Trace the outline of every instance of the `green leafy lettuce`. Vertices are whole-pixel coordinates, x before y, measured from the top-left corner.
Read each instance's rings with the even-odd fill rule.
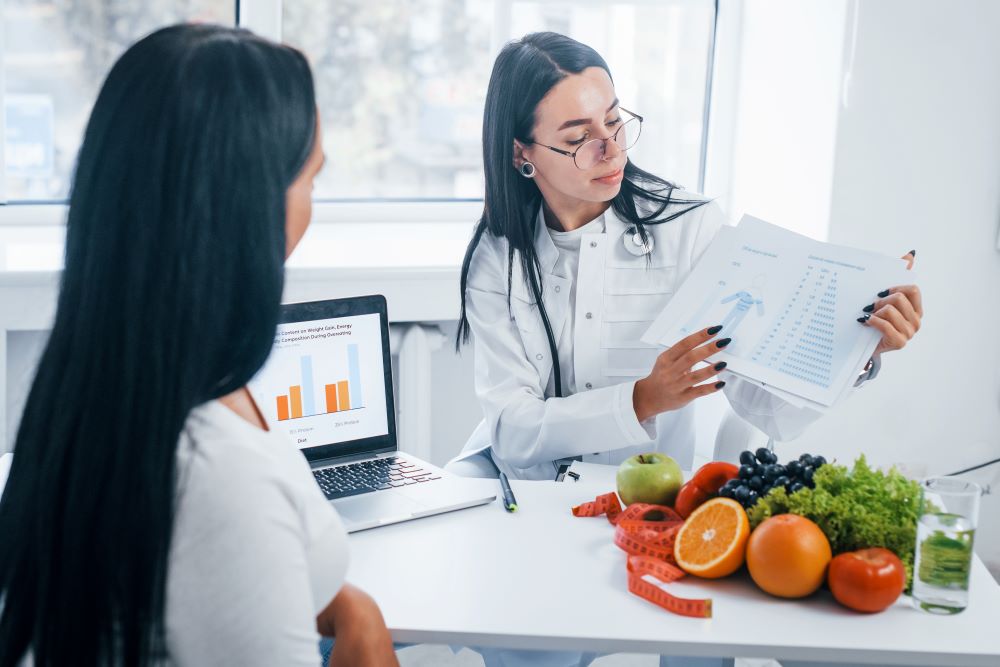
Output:
[[[827,464],[815,471],[815,489],[806,488],[789,495],[784,488],[778,487],[759,500],[748,512],[752,529],[771,516],[788,513],[804,516],[817,524],[827,537],[835,554],[871,547],[882,547],[891,550],[903,561],[907,571],[907,589],[911,582],[918,515],[920,508],[920,487],[918,482],[906,478],[894,468],[886,472],[870,468],[862,455],[851,469],[841,465]]]

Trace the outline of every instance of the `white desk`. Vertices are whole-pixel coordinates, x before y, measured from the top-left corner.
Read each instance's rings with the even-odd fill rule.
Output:
[[[689,577],[670,588],[682,597],[712,597],[714,618],[703,620],[675,616],[627,592],[625,554],[612,544],[613,529],[604,518],[573,518],[570,507],[614,488],[607,480],[583,478],[580,482],[512,482],[520,510],[510,515],[494,504],[351,535],[351,563],[348,579],[374,595],[397,642],[457,644],[471,646],[726,657],[769,657],[784,661],[811,661],[837,665],[860,664],[998,667],[1000,663],[1000,634],[995,627],[1000,615],[1000,589],[978,559],[972,573],[970,608],[952,617],[934,616],[914,609],[902,598],[894,607],[879,615],[861,615],[839,607],[825,591],[804,602],[773,599],[757,589],[745,573],[723,581],[701,582]]]

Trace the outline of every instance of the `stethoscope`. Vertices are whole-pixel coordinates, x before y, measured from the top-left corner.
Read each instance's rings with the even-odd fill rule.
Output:
[[[654,243],[652,235],[647,234],[645,242],[639,233],[637,228],[633,225],[628,228],[623,235],[622,241],[627,252],[637,257],[641,257],[652,253]]]

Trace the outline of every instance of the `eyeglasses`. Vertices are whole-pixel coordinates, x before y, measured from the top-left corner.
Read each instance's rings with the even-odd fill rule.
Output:
[[[576,167],[581,170],[589,170],[595,166],[603,160],[607,149],[607,142],[613,140],[622,151],[627,151],[635,145],[640,135],[643,117],[619,106],[619,110],[632,116],[627,121],[621,124],[612,137],[601,139],[593,139],[584,143],[575,151],[568,151],[548,145],[534,142],[559,154],[573,158]]]

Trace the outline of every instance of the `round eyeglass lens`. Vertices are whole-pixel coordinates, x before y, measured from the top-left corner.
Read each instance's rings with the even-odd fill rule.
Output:
[[[576,153],[574,159],[577,167],[582,170],[587,170],[595,166],[604,158],[606,147],[606,139],[596,139],[583,144]],[[613,138],[621,150],[627,150],[634,146],[640,134],[641,124],[636,118],[632,118],[619,127]]]
[[[578,168],[582,170],[587,170],[595,166],[603,159],[605,151],[605,140],[601,139],[597,139],[585,142],[575,154],[574,160]]]
[[[628,150],[635,145],[639,137],[641,130],[641,122],[636,118],[631,118],[621,126],[615,136],[616,143],[624,150]]]

